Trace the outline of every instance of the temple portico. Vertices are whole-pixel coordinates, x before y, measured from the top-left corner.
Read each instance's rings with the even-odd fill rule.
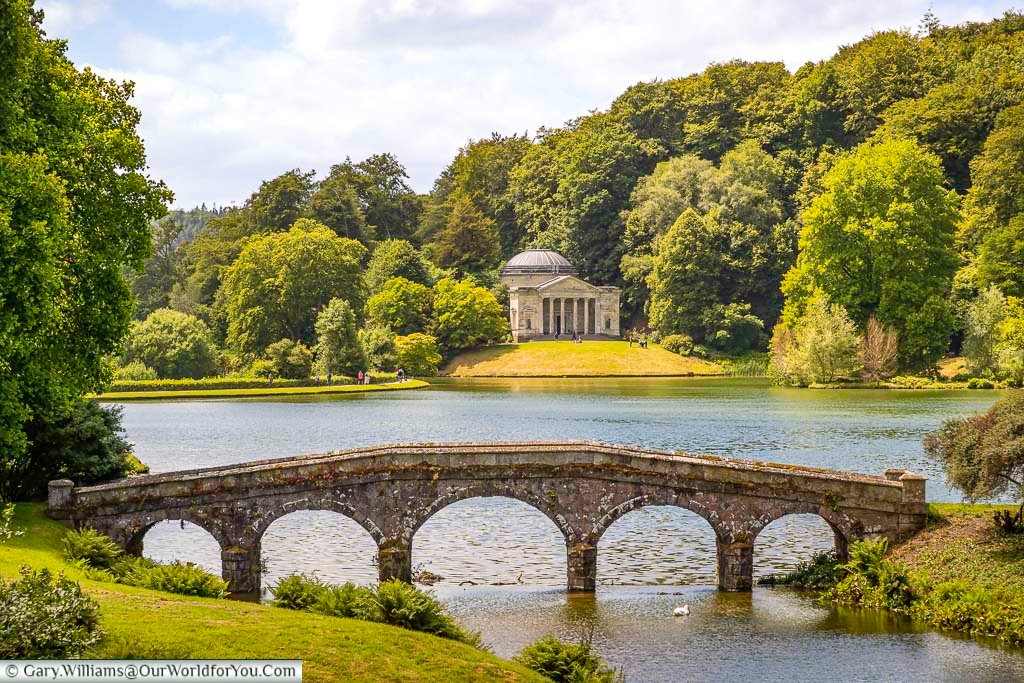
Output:
[[[510,322],[513,340],[517,342],[539,337],[573,335],[594,335],[619,336],[619,287],[595,286],[579,278],[576,269],[561,255],[549,250],[528,250],[512,258],[501,271],[501,281],[509,287]]]

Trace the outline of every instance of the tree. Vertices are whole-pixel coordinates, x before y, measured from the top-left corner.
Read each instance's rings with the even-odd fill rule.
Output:
[[[196,317],[169,309],[160,309],[149,315],[146,320],[133,327],[125,348],[124,363],[139,362],[154,370],[160,378],[169,379],[191,378],[196,379],[212,375],[217,371],[216,350],[208,327]]]
[[[258,191],[252,195],[246,203],[246,216],[251,223],[251,232],[285,231],[307,213],[307,208],[315,187],[315,171],[304,172],[299,169],[293,169],[271,180],[262,182]]]
[[[770,365],[771,372],[779,381],[801,385],[832,382],[839,378],[849,376],[856,372],[859,341],[855,325],[841,306],[829,302],[821,296],[816,296],[809,302],[806,314],[793,328],[782,322],[775,328],[771,344]]]
[[[405,169],[394,155],[387,153],[373,155],[356,164],[347,158],[344,163],[333,166],[329,176],[345,183],[354,189],[368,229],[378,237],[386,239],[405,239],[411,237],[415,232],[421,210],[420,201],[407,183],[408,176]]]
[[[369,367],[374,370],[393,370],[396,366],[396,348],[395,344],[396,334],[386,325],[371,323],[358,332],[358,341],[365,353]]]
[[[70,479],[78,485],[88,485],[148,471],[131,453],[132,445],[124,439],[124,430],[121,424],[122,409],[117,405],[106,406],[90,400],[79,400],[71,408],[55,413],[36,414],[25,426],[30,443],[28,458],[24,466],[16,470],[8,480],[0,482],[0,498],[7,500],[45,500],[48,481],[64,478]]]
[[[27,467],[25,425],[32,415],[65,413],[80,395],[103,390],[109,370],[104,358],[117,351],[131,321],[132,299],[123,269],[138,269],[150,252],[150,223],[164,213],[172,195],[163,184],[148,177],[144,144],[137,132],[139,113],[130,103],[134,84],[105,79],[89,69],[78,71],[65,55],[66,42],[47,39],[41,29],[42,15],[28,0],[0,0],[0,235],[0,290],[4,302],[0,308],[0,488]]]
[[[622,124],[605,114],[594,114],[570,123],[567,128],[553,131],[541,130],[539,143],[529,149],[511,173],[510,192],[514,201],[516,214],[532,246],[554,249],[565,256],[577,266],[584,277],[600,283],[612,283],[618,280],[623,224],[621,214],[638,179],[652,170],[662,153],[661,147],[649,140],[642,140]]]
[[[409,376],[435,376],[443,357],[438,352],[437,339],[430,335],[418,333],[406,336],[395,337],[396,360],[398,367],[402,367]]]
[[[687,112],[672,85],[667,82],[657,80],[638,83],[630,87],[614,100],[609,110],[610,116],[620,122],[642,140],[650,140],[656,143],[667,152],[678,153],[683,148],[683,128],[686,118]]]
[[[863,325],[872,314],[898,334],[900,366],[913,369],[931,367],[947,347],[954,324],[947,300],[959,259],[953,249],[958,199],[954,192],[944,189],[939,160],[909,141],[890,141],[861,145],[856,151],[836,162],[823,181],[824,190],[801,215],[800,256],[781,286],[786,299],[783,321],[792,326],[811,297],[819,291],[844,308],[856,323]]]
[[[308,379],[311,373],[313,357],[313,352],[306,346],[300,342],[287,339],[282,339],[269,345],[265,352],[265,358],[269,363],[269,371],[277,377],[287,379]]]
[[[924,439],[924,450],[929,455],[942,463],[948,482],[971,500],[994,498],[1010,490],[1017,499],[1024,497],[1024,391],[1013,391],[999,400],[985,413],[947,420],[937,431],[930,434]],[[1019,520],[1024,509],[1022,504]]]
[[[371,227],[367,225],[359,197],[355,189],[349,182],[345,174],[335,170],[318,184],[309,201],[309,213],[311,218],[329,227],[340,237],[347,237],[358,241],[368,247],[374,239],[374,233]]]
[[[422,241],[433,240],[447,223],[449,211],[448,200],[454,194],[459,193],[469,198],[475,208],[486,217],[493,221],[499,236],[501,258],[508,258],[522,250],[526,231],[516,218],[513,199],[509,192],[509,175],[533,143],[525,136],[516,135],[505,137],[495,133],[489,138],[471,141],[461,148],[455,158],[436,180],[430,198],[431,207],[427,208],[418,234]]]
[[[1024,104],[1005,109],[996,119],[995,127],[985,141],[981,152],[970,163],[972,185],[965,200],[964,212],[965,218],[962,237],[969,244],[978,244],[994,229],[1007,223],[1014,217],[1024,213]]]
[[[239,353],[258,355],[272,342],[282,338],[311,343],[314,338],[314,325],[318,313],[331,299],[340,297],[349,302],[353,309],[361,311],[365,301],[361,264],[366,255],[366,249],[354,240],[338,237],[327,227],[308,219],[301,219],[287,232],[259,236],[249,239],[236,260],[225,272],[223,286],[228,324],[228,344]]]
[[[363,348],[360,343],[356,327],[356,320],[351,305],[343,299],[335,298],[320,312],[316,322],[317,341],[315,350],[317,373],[354,376],[361,370],[367,370],[367,361]]]
[[[982,241],[976,262],[979,284],[995,286],[1010,296],[1024,296],[1024,212],[1011,219],[1004,225],[993,228]]]
[[[999,342],[996,348],[998,370],[1013,384],[1019,388],[1024,382],[1024,300],[1017,297],[1011,297],[1007,299],[1006,314],[1000,325],[999,334]]]
[[[405,240],[384,240],[376,245],[366,270],[365,278],[367,287],[371,293],[377,293],[386,282],[395,277],[400,277],[429,287],[433,285],[429,264],[412,244]]]
[[[858,353],[858,357],[861,367],[861,378],[867,382],[877,382],[894,375],[897,369],[898,345],[898,338],[895,332],[883,326],[875,317],[871,316],[868,320]]]
[[[367,304],[367,311],[370,318],[376,322],[388,326],[398,334],[405,335],[425,330],[430,320],[432,301],[432,291],[422,284],[412,282],[400,277],[389,279],[378,293],[371,297]]]
[[[434,312],[431,331],[444,353],[449,354],[480,345],[502,341],[508,335],[508,324],[500,305],[492,293],[468,280],[457,281],[450,279],[442,279],[434,286]]]
[[[153,243],[152,256],[146,260],[140,273],[128,275],[136,303],[135,316],[139,319],[144,319],[154,311],[168,307],[170,293],[176,280],[177,270],[177,256],[176,241],[181,231],[181,225],[171,216],[166,216],[152,225],[152,237]]]
[[[967,309],[963,352],[973,373],[978,374],[995,370],[998,359],[997,349],[1000,339],[1001,324],[1007,315],[1007,299],[996,287],[989,287],[981,292]]]
[[[727,305],[717,304],[705,309],[700,319],[705,333],[705,342],[712,348],[729,353],[739,353],[764,344],[762,340],[764,322],[752,314],[750,304],[735,302]]]
[[[500,242],[498,232],[493,221],[476,208],[464,192],[454,192],[447,200],[447,220],[444,228],[437,234],[434,252],[435,261],[443,268],[451,268],[462,274],[477,272],[495,267],[500,256]]]

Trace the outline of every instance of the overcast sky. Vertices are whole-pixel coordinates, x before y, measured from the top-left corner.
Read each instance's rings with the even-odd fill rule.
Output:
[[[323,173],[349,155],[356,161],[376,152],[392,151],[405,164],[415,190],[425,191],[463,143],[492,133],[532,132],[607,105],[628,86],[639,81],[680,76],[699,71],[710,62],[735,58],[784,61],[791,70],[810,60],[823,59],[872,31],[917,26],[930,5],[943,23],[991,19],[1015,4],[994,0],[947,2],[912,0],[501,0],[40,0],[48,35],[69,39],[71,59],[110,77],[134,80],[152,174],[166,181],[176,194],[175,206],[240,203],[263,181],[293,167]]]

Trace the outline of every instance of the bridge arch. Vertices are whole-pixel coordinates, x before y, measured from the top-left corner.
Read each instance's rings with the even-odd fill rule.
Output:
[[[145,535],[158,523],[170,521],[180,521],[195,525],[207,533],[217,542],[222,550],[231,544],[231,539],[219,523],[208,515],[201,509],[177,508],[169,508],[161,510],[155,510],[141,515],[137,515],[126,521],[122,521],[111,528],[98,530],[112,538],[129,554],[142,556]]]
[[[311,496],[299,499],[289,499],[274,505],[261,507],[246,534],[252,544],[259,545],[267,529],[276,521],[292,513],[300,511],[324,511],[338,513],[354,521],[372,537],[375,543],[380,544],[384,538],[384,534],[379,526],[365,514],[343,499],[331,496]]]
[[[680,508],[694,513],[706,522],[717,536],[722,533],[720,521],[717,516],[712,514],[706,505],[692,497],[682,497],[667,493],[657,494],[636,496],[617,505],[598,518],[589,531],[588,540],[595,546],[607,530],[616,521],[628,513],[648,507],[659,506]]]
[[[492,484],[491,483],[452,489],[433,499],[431,503],[417,513],[412,522],[407,528],[404,540],[411,544],[413,536],[432,516],[448,506],[458,502],[475,498],[489,498],[496,497],[512,499],[526,504],[542,513],[552,521],[561,533],[566,543],[571,544],[575,542],[579,534],[553,502],[544,499],[532,492],[504,484]]]

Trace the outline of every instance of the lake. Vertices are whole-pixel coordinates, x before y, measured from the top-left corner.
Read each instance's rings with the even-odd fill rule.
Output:
[[[498,655],[508,657],[526,643],[549,632],[570,639],[592,627],[595,647],[632,680],[797,680],[848,679],[993,680],[1024,679],[1024,659],[1018,651],[928,631],[890,615],[824,608],[794,591],[757,588],[751,595],[723,594],[714,590],[715,537],[705,522],[689,511],[660,507],[634,511],[614,523],[599,543],[597,594],[565,594],[565,543],[552,522],[528,505],[499,497],[458,502],[440,511],[419,530],[413,543],[413,565],[445,577],[434,589],[454,614],[470,628],[480,630]],[[920,439],[947,417],[986,409],[998,396],[990,391],[803,390],[774,387],[759,379],[498,379],[439,381],[428,390],[347,396],[217,401],[139,402],[124,405],[124,425],[138,455],[155,473],[392,442],[580,439],[766,460],[878,474],[897,465],[927,475],[929,501],[960,500],[944,483],[941,467],[922,456]],[[263,541],[268,583],[292,572],[312,572],[329,581],[375,581],[374,542],[352,521],[333,513],[296,512],[272,524]],[[755,575],[786,570],[832,544],[832,531],[818,517],[801,515],[779,519],[757,536]],[[219,572],[219,550],[214,540],[198,527],[164,523],[147,533],[144,552],[152,558],[194,560]],[[684,620],[670,617],[673,605],[689,602],[693,614]]]

